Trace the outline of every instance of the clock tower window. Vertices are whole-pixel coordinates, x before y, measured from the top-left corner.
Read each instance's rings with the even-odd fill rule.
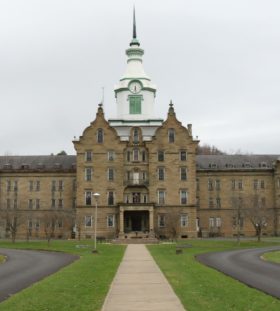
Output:
[[[132,114],[141,114],[141,104],[142,96],[134,95],[130,95],[129,98],[129,113]]]

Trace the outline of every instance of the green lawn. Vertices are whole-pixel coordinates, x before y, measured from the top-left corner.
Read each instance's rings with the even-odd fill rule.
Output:
[[[265,260],[274,261],[272,262],[280,263],[280,251],[274,251],[276,252],[271,252],[267,253],[262,256]]]
[[[126,247],[106,244],[98,244],[98,254],[91,254],[92,245],[92,241],[87,240],[85,241],[52,241],[50,247],[47,247],[46,241],[22,242],[16,242],[16,244],[0,241],[0,247],[5,247],[31,249],[41,249],[61,251],[79,255],[80,259],[56,273],[22,291],[0,304],[0,310],[7,311],[70,311],[100,310],[114,276],[124,253]],[[90,245],[86,248],[76,248],[76,244]]]
[[[195,260],[195,255],[202,253],[214,251],[221,251],[231,249],[267,246],[276,244],[272,242],[268,243],[263,242],[259,243],[255,242],[243,241],[238,248],[235,241],[196,240],[190,241],[186,241],[194,247],[184,249],[182,255],[175,255],[176,246],[167,244],[153,245],[148,247],[152,255],[164,273],[185,307],[189,311],[223,311],[227,310],[249,311],[268,310],[273,311],[280,310],[280,300],[279,300],[247,286],[237,281],[201,264]]]

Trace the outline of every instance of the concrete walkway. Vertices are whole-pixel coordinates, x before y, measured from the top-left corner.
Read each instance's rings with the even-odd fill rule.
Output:
[[[146,248],[145,245],[137,244],[130,244],[127,247],[123,260],[120,265],[103,306],[102,311],[183,311],[185,310],[178,298]]]

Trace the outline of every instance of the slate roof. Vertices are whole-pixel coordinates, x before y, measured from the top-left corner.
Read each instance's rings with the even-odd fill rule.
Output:
[[[196,164],[197,170],[233,170],[240,169],[244,170],[261,169],[267,170],[268,169],[273,169],[275,161],[280,160],[280,155],[196,155]],[[47,156],[0,156],[0,171],[27,170],[50,171],[76,171],[76,155],[49,155]]]
[[[280,155],[196,155],[196,166],[198,170],[233,170],[240,169],[244,170],[261,169],[272,169],[276,161],[280,159]]]
[[[21,170],[28,170],[49,171],[64,171],[68,170],[75,171],[76,169],[76,155],[50,155],[48,156],[0,156],[0,171]]]

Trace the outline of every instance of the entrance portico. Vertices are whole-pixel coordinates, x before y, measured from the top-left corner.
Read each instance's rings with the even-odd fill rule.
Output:
[[[121,205],[120,210],[119,217],[120,215],[119,224],[120,224],[119,231],[119,237],[124,238],[126,234],[134,232],[140,235],[143,233],[148,234],[149,237],[154,237],[154,208],[152,204],[145,204],[136,206],[126,204],[128,205]]]

